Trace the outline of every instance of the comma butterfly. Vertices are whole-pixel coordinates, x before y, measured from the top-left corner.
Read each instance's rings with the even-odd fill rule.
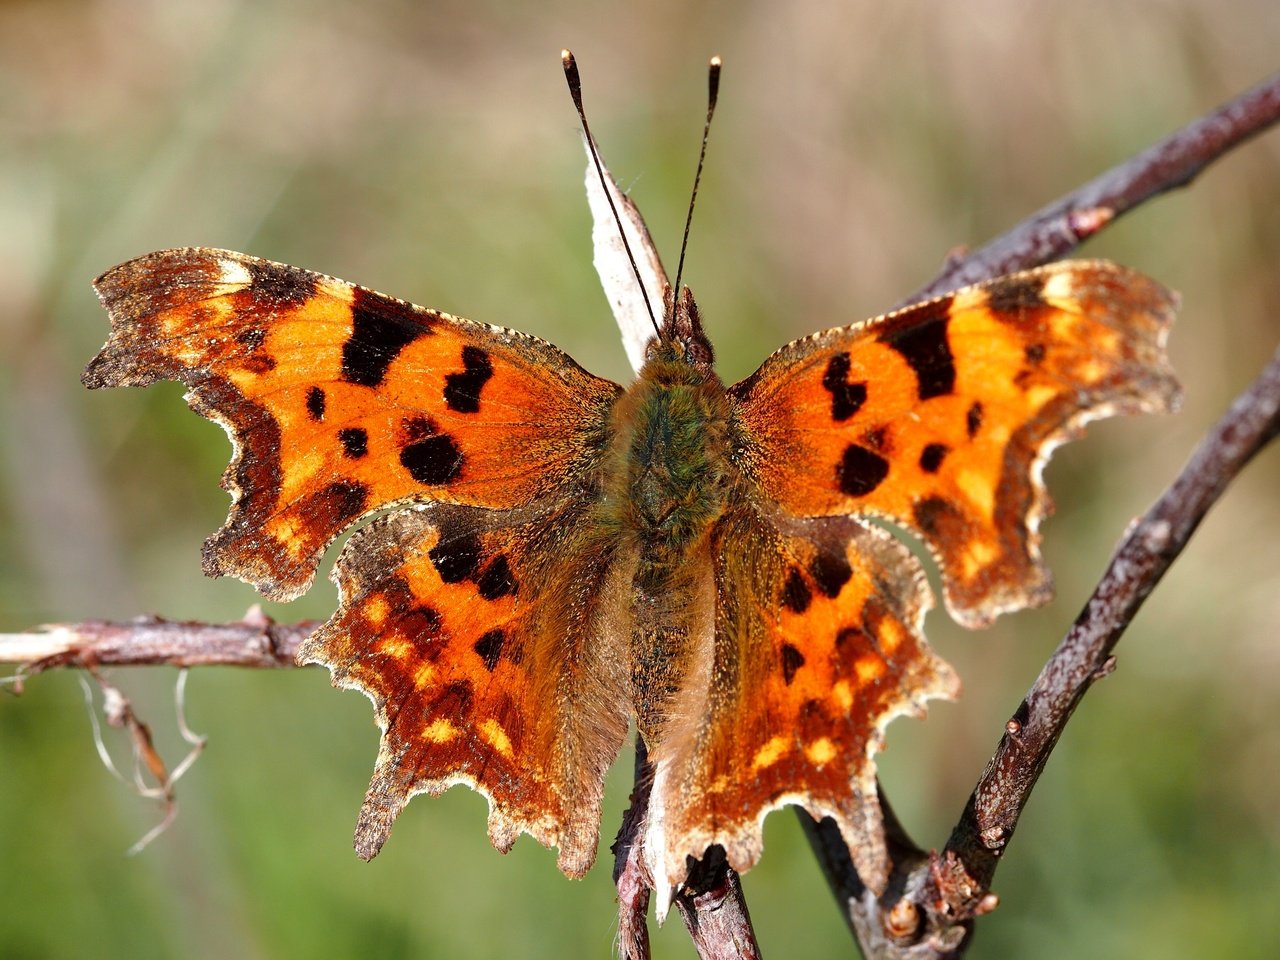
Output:
[[[192,408],[226,428],[236,451],[222,482],[233,500],[227,522],[203,547],[205,573],[240,577],[274,600],[305,592],[328,545],[373,512],[387,511],[352,534],[334,566],[341,606],[299,654],[331,669],[334,683],[369,695],[384,735],[354,839],[360,857],[374,857],[409,798],[464,782],[488,797],[491,842],[506,851],[522,831],[559,850],[560,870],[579,877],[596,857],[603,779],[634,720],[655,772],[643,844],[661,901],[686,878],[687,863],[718,843],[738,871],[759,859],[764,815],[787,803],[838,822],[864,883],[879,889],[888,871],[872,760],[890,719],[957,692],[955,673],[925,645],[921,624],[933,600],[918,560],[873,518],[914,532],[938,561],[947,610],[967,627],[1048,599],[1051,579],[1040,561],[1038,526],[1051,507],[1039,476],[1051,450],[1096,417],[1172,408],[1179,392],[1163,350],[1175,298],[1148,277],[1103,261],[1062,262],[1015,274],[783,346],[742,382],[722,384],[690,290],[670,294],[638,376],[627,389],[591,375],[550,343],[512,330],[451,316],[305,270],[225,250],[186,248],[154,252],[111,269],[94,284],[111,317],[111,337],[83,375],[89,388],[181,380]]]

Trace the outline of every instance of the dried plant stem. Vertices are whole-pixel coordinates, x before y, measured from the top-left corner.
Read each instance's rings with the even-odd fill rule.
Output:
[[[218,665],[263,668],[292,667],[298,644],[319,626],[319,621],[306,621],[290,625],[277,625],[254,606],[241,621],[219,625],[169,620],[156,617],[143,617],[127,622],[87,621],[76,624],[52,624],[29,633],[0,635],[0,662],[20,664],[19,676],[28,677],[55,667],[147,666],[162,665],[181,667]]]
[[[988,890],[998,860],[1063,728],[1089,685],[1110,670],[1110,652],[1143,601],[1181,551],[1207,511],[1251,457],[1280,431],[1275,408],[1280,394],[1280,352],[1205,439],[1173,486],[1127,535],[1094,594],[1007,727],[995,757],[984,772],[941,857],[926,854],[900,829],[887,839],[894,864],[889,893],[879,901],[864,890],[850,864],[831,853],[842,842],[833,822],[816,823],[801,813],[810,842],[865,954],[870,957],[949,957],[963,954],[974,918],[992,909],[997,902]],[[967,256],[948,263],[939,276],[909,300],[916,300],[1055,259],[1141,202],[1189,182],[1210,162],[1280,120],[1280,73],[1028,218],[1008,233]]]
[[[1070,254],[1080,243],[1138,205],[1165,192],[1188,185],[1205,167],[1248,139],[1268,129],[1280,119],[1280,72],[1155,144],[1038,211],[984,246],[949,261],[939,275],[903,303],[909,303],[948,292],[956,288],[1056,260]]]
[[[968,874],[983,888],[989,883],[1029,795],[1065,725],[1089,686],[1112,671],[1112,650],[1129,623],[1231,481],[1263,446],[1280,431],[1280,353],[1278,349],[1265,369],[1206,436],[1174,483],[1126,534],[1092,596],[1014,714],[943,853],[958,858]]]

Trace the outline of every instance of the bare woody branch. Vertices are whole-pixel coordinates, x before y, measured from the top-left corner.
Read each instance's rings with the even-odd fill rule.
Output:
[[[1083,695],[1095,681],[1110,674],[1114,661],[1111,652],[1140,607],[1182,550],[1210,508],[1254,455],[1280,432],[1280,353],[1278,349],[1268,365],[1206,436],[1174,483],[1126,534],[1092,596],[1010,720],[995,753],[981,777],[944,851],[944,857],[957,859],[978,888],[986,888],[1049,755]],[[965,903],[952,903],[952,910],[963,911]]]
[[[988,892],[998,861],[1053,747],[1084,692],[1110,669],[1110,652],[1143,601],[1185,545],[1207,511],[1252,456],[1280,431],[1276,410],[1280,389],[1280,353],[1208,436],[1170,490],[1128,534],[1088,604],[1008,725],[995,757],[990,762],[941,856],[925,855],[891,816],[886,816],[893,870],[887,895],[879,901],[859,883],[834,824],[800,815],[810,842],[864,952],[870,957],[949,957],[963,954],[974,918],[994,908],[997,899]],[[1046,207],[991,243],[947,264],[940,275],[910,298],[910,302],[1058,258],[1138,204],[1189,182],[1212,161],[1280,120],[1280,73]]]
[[[1280,117],[1280,72],[1189,124],[1163,140],[1041,209],[996,239],[947,263],[941,273],[904,303],[913,302],[1006,274],[1060,259],[1123,214],[1158,195],[1189,184],[1204,168],[1237,146],[1275,124]]]
[[[181,667],[220,665],[259,668],[292,667],[298,645],[321,624],[316,620],[278,626],[254,606],[241,621],[220,625],[169,620],[156,617],[142,617],[126,622],[88,621],[76,624],[53,624],[29,633],[0,635],[0,663],[19,663],[19,676],[31,676],[56,667],[94,668],[108,666],[140,666],[163,665]]]

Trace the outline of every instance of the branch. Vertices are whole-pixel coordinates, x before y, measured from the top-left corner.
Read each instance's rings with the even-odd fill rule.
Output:
[[[1001,236],[978,249],[949,261],[940,274],[903,304],[941,295],[956,288],[1059,259],[1073,251],[1078,245],[1136,206],[1165,192],[1188,185],[1207,165],[1280,120],[1280,72],[1179,130],[1174,134],[1038,211]]]
[[[0,635],[0,663],[17,663],[19,679],[58,667],[142,666],[163,665],[182,667],[218,665],[258,668],[292,667],[298,645],[320,625],[320,621],[305,621],[290,625],[277,625],[255,605],[239,622],[217,625],[144,617],[125,622],[87,621],[76,624],[53,624],[29,633]]]
[[[987,892],[997,859],[1062,728],[1041,744],[1042,755],[1031,755],[1025,718],[1015,713],[999,753],[983,777],[941,860],[923,853],[886,809],[887,843],[893,869],[883,904],[862,886],[847,856],[837,855],[844,843],[833,821],[814,822],[803,810],[796,809],[816,856],[839,903],[846,907],[846,919],[867,956],[948,956],[963,953],[973,918],[994,908],[997,900]],[[1006,233],[965,256],[949,260],[940,274],[902,303],[910,303],[1065,256],[1086,239],[1148,199],[1191,182],[1200,171],[1239,144],[1280,121],[1280,74],[1275,75],[1037,212]],[[1065,643],[1044,668],[1088,677],[1061,719],[1063,725],[1102,663],[1069,660],[1085,651]],[[1090,620],[1109,608],[1101,606],[1104,588],[1114,597],[1115,589],[1105,577],[1071,635],[1104,628]],[[988,777],[1010,777],[1015,769],[1025,789],[1018,800],[994,801]],[[1163,565],[1149,582],[1141,581],[1142,572],[1132,567],[1115,572],[1131,578],[1144,599],[1186,540],[1172,546]],[[1269,384],[1270,366],[1197,453],[1189,472],[1220,430],[1236,431],[1230,423],[1242,403]],[[1218,487],[1186,531],[1188,538],[1206,509],[1245,462],[1217,475]],[[965,841],[966,829],[976,823],[976,810],[983,812],[977,835],[990,828],[996,847]],[[929,894],[951,914],[924,908]],[[1274,423],[1250,454],[1276,434]],[[1166,497],[1185,483],[1185,471]],[[1123,625],[1109,642],[1108,651],[1118,639]]]
[[[1141,606],[1187,543],[1210,508],[1254,455],[1280,432],[1280,348],[1267,366],[1199,445],[1179,477],[1141,519],[1131,526],[1088,602],[1008,723],[996,752],[983,773],[943,853],[946,858],[956,858],[979,887],[986,888],[1049,755],[1083,695],[1095,681],[1108,675],[1115,666],[1111,651]]]

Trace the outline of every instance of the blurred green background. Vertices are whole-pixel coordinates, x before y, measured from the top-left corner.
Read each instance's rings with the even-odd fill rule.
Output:
[[[180,243],[230,247],[334,274],[428,305],[548,337],[596,372],[622,380],[627,367],[592,269],[580,140],[557,60],[562,45],[576,50],[595,132],[620,183],[632,189],[669,261],[674,258],[702,119],[706,57],[724,55],[723,93],[687,269],[729,381],[745,375],[783,340],[880,312],[929,278],[953,246],[978,243],[1277,68],[1280,8],[1273,0],[890,3],[288,3],[57,0],[0,3],[0,633],[44,622],[153,613],[202,620],[236,619],[256,598],[245,585],[201,577],[198,544],[222,522],[228,500],[216,483],[230,451],[222,430],[189,414],[175,386],[87,394],[77,376],[107,332],[88,281],[116,261]],[[140,857],[123,854],[160,816],[99,766],[76,677],[41,675],[21,698],[0,696],[0,954],[7,958],[610,956],[616,922],[607,856],[582,883],[560,877],[551,854],[526,838],[504,859],[486,843],[483,800],[462,790],[410,805],[385,851],[368,866],[351,853],[350,834],[375,753],[376,730],[363,697],[330,689],[325,672],[205,670],[189,679],[189,721],[211,741],[180,789],[179,820]],[[1090,695],[1060,745],[996,880],[1003,905],[981,925],[972,957],[1275,956],[1280,890],[1280,456],[1271,449],[1231,489],[1119,647],[1119,671]],[[922,844],[941,845],[1008,716],[1089,591],[1126,523],[1158,494],[1204,431],[1275,349],[1280,321],[1280,132],[1235,152],[1193,187],[1143,208],[1081,251],[1138,266],[1184,294],[1171,350],[1188,395],[1179,416],[1102,424],[1056,457],[1048,476],[1059,510],[1045,529],[1059,600],[974,636],[931,614],[930,638],[964,677],[964,698],[892,727],[882,767],[890,798]],[[765,858],[744,881],[763,947],[774,956],[846,957],[854,950],[792,816],[769,817]],[[182,754],[172,717],[173,670],[115,671],[172,761]],[[324,579],[305,600],[267,610],[281,620],[327,616],[335,593]],[[612,776],[602,835],[612,838],[630,784],[625,756]],[[693,955],[677,920],[656,934],[657,957]]]

